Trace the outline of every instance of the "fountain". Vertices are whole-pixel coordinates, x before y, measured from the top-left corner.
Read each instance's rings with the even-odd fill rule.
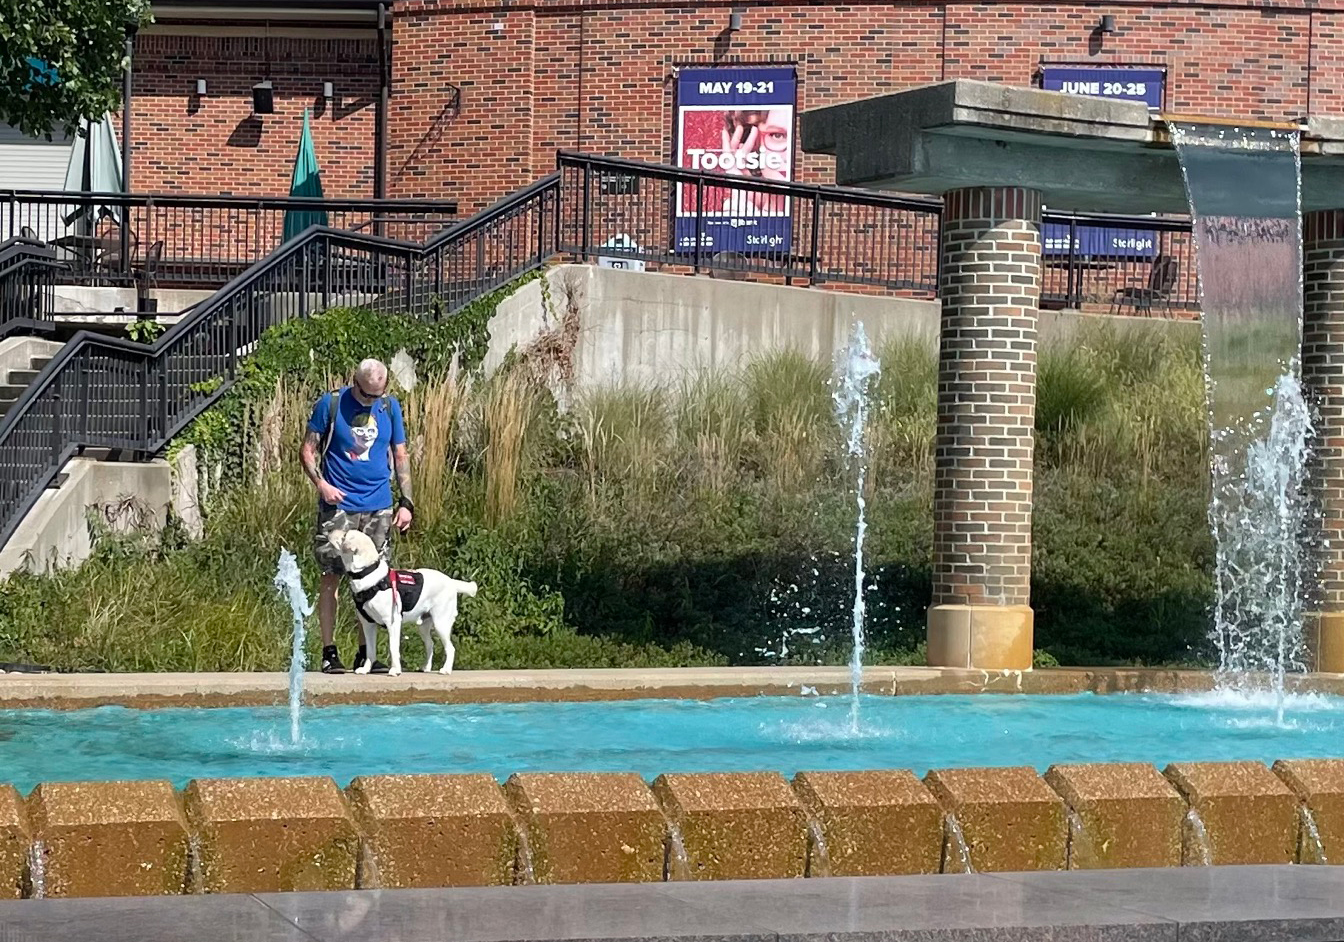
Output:
[[[291,662],[289,676],[289,699],[291,744],[297,745],[301,740],[301,720],[303,681],[305,666],[304,644],[306,619],[312,612],[312,607],[304,591],[296,557],[287,549],[281,548],[274,583],[277,589],[286,597],[291,609],[293,620],[293,638]]]
[[[861,320],[855,324],[834,395],[837,416],[846,432],[847,454],[857,465],[856,495],[857,521],[855,541],[854,595],[852,619],[853,644],[850,664],[852,697],[850,718],[851,732],[859,732],[859,696],[862,678],[865,609],[863,548],[866,531],[866,507],[864,494],[867,466],[865,439],[869,406],[869,383],[880,371],[880,364],[872,352]]]
[[[1285,673],[1305,669],[1303,618],[1306,590],[1311,580],[1306,479],[1312,420],[1301,386],[1302,274],[1299,132],[1260,128],[1248,129],[1173,122],[1171,128],[1190,204],[1199,274],[1212,480],[1209,520],[1216,546],[1213,639],[1219,655],[1220,686],[1246,689],[1268,674],[1279,724],[1283,723]],[[1248,192],[1257,197],[1246,211]]]

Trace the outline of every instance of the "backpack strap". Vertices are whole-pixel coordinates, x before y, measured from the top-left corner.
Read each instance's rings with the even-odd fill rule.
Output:
[[[328,412],[325,431],[320,452],[321,459],[324,463],[334,437],[335,420],[338,412],[340,399],[344,394],[345,386],[340,389],[328,393]]]

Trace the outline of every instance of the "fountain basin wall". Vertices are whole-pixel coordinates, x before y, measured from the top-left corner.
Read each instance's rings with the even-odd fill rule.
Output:
[[[1266,861],[1312,863],[1344,858],[1344,759],[1275,762],[1175,764],[1162,772],[1145,764],[1055,765],[1043,776],[1023,767],[931,771],[922,781],[903,771],[800,773],[790,781],[775,773],[667,774],[648,782],[630,773],[531,773],[513,776],[504,784],[484,775],[403,775],[357,778],[343,791],[328,777],[194,780],[178,793],[166,782],[43,783],[24,799],[9,786],[0,786],[0,898],[129,895],[567,883],[641,882],[961,872],[1146,867]]]

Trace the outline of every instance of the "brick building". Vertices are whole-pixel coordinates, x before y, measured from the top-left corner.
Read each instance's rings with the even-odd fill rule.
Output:
[[[132,106],[134,190],[274,194],[285,192],[303,107],[312,107],[318,154],[331,195],[454,198],[469,212],[553,169],[556,148],[660,161],[674,158],[676,75],[682,67],[766,63],[794,66],[797,111],[950,78],[971,77],[1022,85],[1039,84],[1052,65],[1075,64],[1155,69],[1163,74],[1159,107],[1168,112],[1277,119],[1344,111],[1344,14],[1295,0],[1271,5],[1250,0],[1072,5],[1012,2],[855,2],[843,5],[772,2],[692,4],[637,0],[514,0],[493,6],[459,0],[396,0],[387,4],[381,31],[377,0],[237,0],[229,5],[175,0],[156,6],[156,25],[137,37]],[[793,179],[820,183],[832,180],[828,158],[803,154],[794,143]],[[253,115],[250,88],[267,79],[273,87],[274,114]],[[378,126],[383,69],[389,81],[385,127]]]

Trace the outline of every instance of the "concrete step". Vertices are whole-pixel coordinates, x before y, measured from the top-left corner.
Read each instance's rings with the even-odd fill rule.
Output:
[[[24,391],[27,386],[21,385],[4,384],[0,386],[0,400],[16,400]]]
[[[35,381],[41,370],[13,370],[8,373],[7,381],[9,385],[26,387]]]

